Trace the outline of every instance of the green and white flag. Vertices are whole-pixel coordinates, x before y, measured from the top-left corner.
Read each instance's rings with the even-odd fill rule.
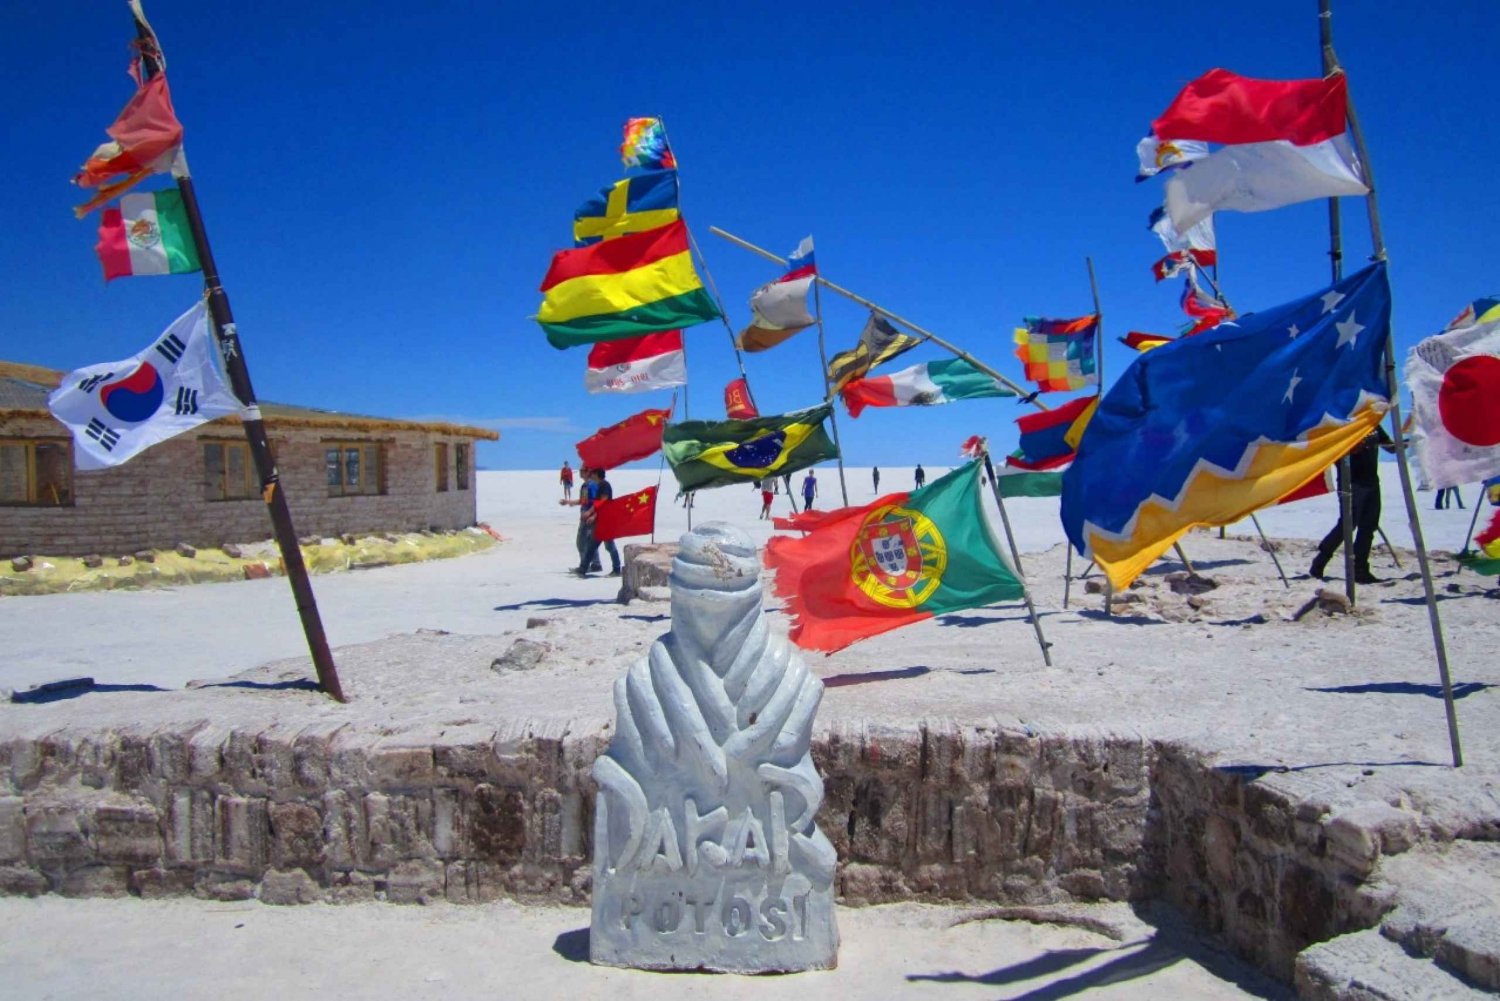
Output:
[[[176,274],[196,272],[201,268],[179,189],[175,187],[159,191],[132,193],[122,196],[118,207],[111,207],[102,213],[96,250],[103,266],[106,281],[122,276]]]

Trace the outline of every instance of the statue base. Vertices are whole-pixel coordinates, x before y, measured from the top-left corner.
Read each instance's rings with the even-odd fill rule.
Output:
[[[745,974],[806,971],[836,968],[839,941],[831,886],[819,891],[797,872],[783,876],[745,875],[682,877],[636,872],[595,875],[589,957],[594,964],[653,970],[701,970]]]

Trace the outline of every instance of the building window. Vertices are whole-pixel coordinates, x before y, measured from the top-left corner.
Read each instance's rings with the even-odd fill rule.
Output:
[[[470,483],[469,445],[465,443],[455,444],[456,480],[457,490],[469,490]]]
[[[448,465],[448,443],[436,443],[434,447],[434,453],[436,488],[437,492],[445,492],[449,490]]]
[[[371,495],[384,493],[383,446],[377,442],[325,442],[325,463],[329,496]]]
[[[66,440],[36,439],[0,439],[0,505],[70,506],[74,503],[72,487],[72,460],[70,442]]]
[[[204,498],[210,501],[252,499],[258,496],[258,482],[247,441],[204,441],[203,446],[204,476]]]

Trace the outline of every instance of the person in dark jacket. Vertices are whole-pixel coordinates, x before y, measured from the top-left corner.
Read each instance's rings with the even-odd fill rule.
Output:
[[[1394,451],[1394,444],[1382,426],[1377,425],[1348,456],[1351,487],[1351,518],[1354,527],[1353,550],[1356,582],[1362,584],[1380,583],[1370,570],[1370,553],[1380,519],[1381,503],[1379,476],[1379,450]],[[1343,527],[1341,518],[1320,543],[1309,572],[1313,578],[1324,579],[1327,566],[1343,542]],[[1343,489],[1343,470],[1339,468],[1339,489]]]

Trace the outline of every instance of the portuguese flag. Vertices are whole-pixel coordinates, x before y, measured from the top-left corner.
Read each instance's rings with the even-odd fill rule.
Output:
[[[992,534],[981,508],[980,461],[974,460],[916,491],[886,495],[869,505],[842,509],[823,517],[804,538],[774,537],[767,543],[766,564],[774,573],[774,590],[786,600],[794,624],[789,637],[800,647],[832,653],[865,638],[939,615],[1023,597],[1024,585]]]

